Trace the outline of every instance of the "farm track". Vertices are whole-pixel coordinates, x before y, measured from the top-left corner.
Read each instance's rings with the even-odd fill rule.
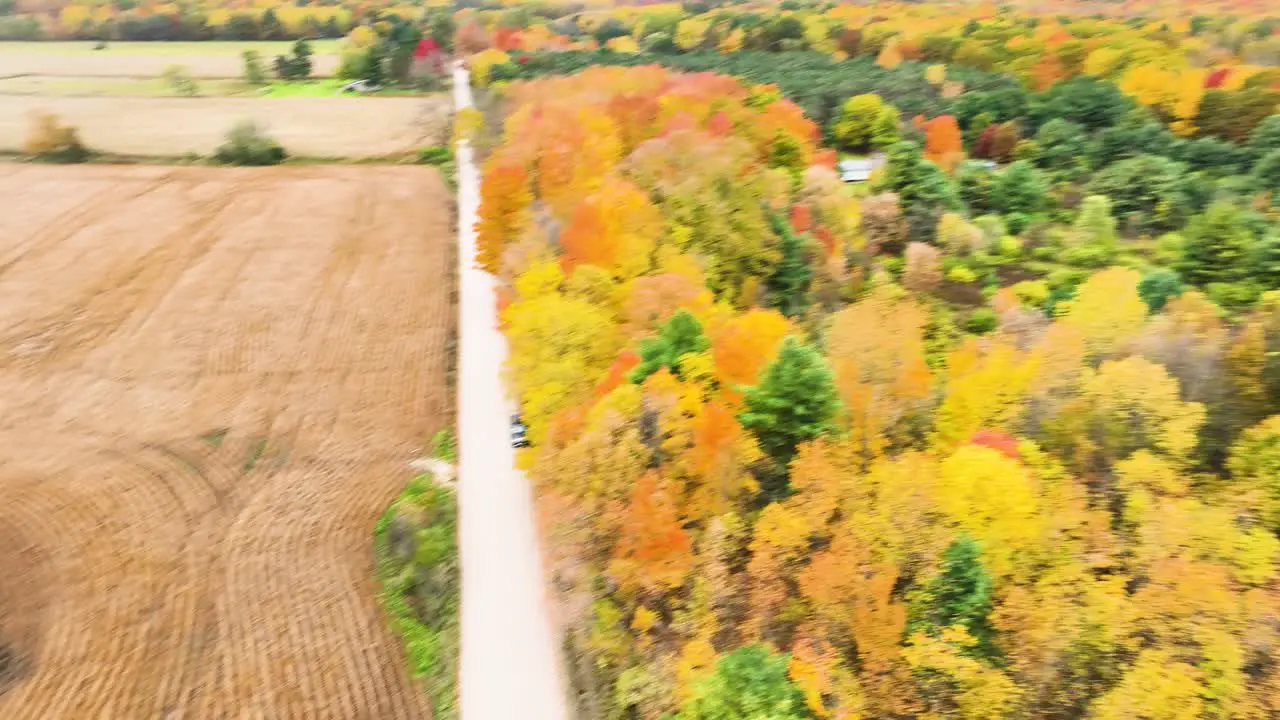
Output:
[[[375,519],[405,482],[408,464],[450,412],[443,370],[450,323],[450,225],[446,189],[433,171],[408,167],[324,167],[242,170],[94,167],[0,166],[0,194],[22,200],[0,219],[0,513],[0,717],[16,720],[56,718],[415,718],[429,715],[375,601],[369,536]]]

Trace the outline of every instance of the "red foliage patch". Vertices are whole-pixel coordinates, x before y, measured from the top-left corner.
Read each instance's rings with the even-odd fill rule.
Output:
[[[973,444],[989,448],[997,451],[1014,460],[1020,460],[1020,455],[1017,446],[1017,439],[1006,432],[984,428],[974,433],[969,442]]]

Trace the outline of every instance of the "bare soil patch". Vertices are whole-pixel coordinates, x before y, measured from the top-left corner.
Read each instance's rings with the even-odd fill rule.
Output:
[[[369,97],[278,98],[144,98],[0,96],[0,150],[15,151],[22,146],[32,111],[51,111],[79,129],[81,140],[94,149],[118,154],[175,156],[190,152],[208,156],[222,142],[227,131],[239,120],[253,117],[293,155],[354,158],[384,157],[413,151],[424,144],[439,142],[451,110],[450,99],[444,93],[423,98]]]
[[[416,718],[427,712],[376,604],[369,536],[375,519],[402,487],[411,461],[450,413],[444,374],[451,323],[451,222],[446,188],[432,169],[364,166],[254,169],[0,165],[0,194],[10,201],[0,219],[0,450],[0,715],[8,720],[60,718]]]

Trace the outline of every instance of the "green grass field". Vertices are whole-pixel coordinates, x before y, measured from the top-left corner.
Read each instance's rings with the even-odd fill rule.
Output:
[[[225,54],[238,55],[246,49],[256,50],[265,58],[288,52],[294,41],[224,41],[184,42],[110,42],[106,51],[93,50],[95,43],[90,41],[39,41],[35,42],[0,42],[0,53],[42,53],[72,55],[89,54],[199,55],[208,54]],[[316,54],[336,53],[342,40],[332,39],[312,40],[313,49]]]

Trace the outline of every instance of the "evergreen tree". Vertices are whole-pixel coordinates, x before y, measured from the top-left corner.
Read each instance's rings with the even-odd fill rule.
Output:
[[[1253,259],[1253,275],[1267,291],[1280,288],[1280,230],[1267,235],[1257,242]]]
[[[1267,117],[1255,127],[1250,135],[1248,146],[1256,158],[1260,158],[1273,151],[1280,151],[1280,112]]]
[[[312,68],[311,56],[312,52],[309,41],[305,39],[299,39],[294,43],[291,54],[287,56],[276,56],[274,63],[276,74],[280,79],[289,80],[305,79],[310,75]]]
[[[821,354],[815,349],[790,336],[784,342],[776,358],[764,371],[757,385],[748,389],[744,401],[744,409],[738,416],[740,423],[755,436],[762,450],[784,467],[788,466],[799,444],[835,431],[833,419],[840,404],[832,373]]]
[[[774,140],[770,147],[768,159],[768,165],[772,168],[782,168],[797,176],[804,171],[805,164],[801,147],[798,142],[793,136],[779,131],[775,136]]]
[[[1070,121],[1059,119],[1052,119],[1043,125],[1036,134],[1035,139],[1041,150],[1037,163],[1040,167],[1054,171],[1073,171],[1083,169],[1087,140],[1083,127]]]
[[[284,29],[273,8],[269,8],[263,13],[260,23],[260,33],[263,40],[280,40],[284,38]]]
[[[805,702],[803,694],[792,682],[788,675],[789,655],[773,653],[763,645],[756,644],[738,648],[717,660],[715,672],[695,687],[692,697],[684,704],[676,718],[680,720],[800,720],[813,717]]]
[[[774,272],[769,278],[767,285],[770,291],[770,305],[776,308],[789,317],[793,317],[802,313],[809,305],[809,290],[812,273],[806,254],[803,240],[795,234],[785,221],[775,215],[770,215],[770,222],[775,232],[780,235],[782,257]]]
[[[1253,239],[1250,230],[1242,220],[1240,212],[1228,202],[1216,202],[1205,213],[1192,219],[1183,234],[1185,238],[1184,253],[1179,269],[1182,276],[1195,285],[1202,286],[1216,282],[1229,283],[1239,279],[1248,272],[1245,262]]]
[[[959,534],[944,551],[940,573],[926,585],[913,608],[915,616],[911,630],[932,633],[949,626],[958,625],[965,627],[978,642],[977,650],[989,658],[995,651],[992,645],[993,630],[988,617],[992,609],[992,581],[982,563],[980,545],[967,534]]]
[[[641,362],[632,372],[630,378],[633,383],[640,383],[663,367],[667,367],[673,374],[679,377],[679,359],[686,354],[703,352],[709,349],[710,343],[697,319],[686,310],[680,309],[659,330],[658,336],[641,341],[639,351]]]
[[[1032,215],[1044,209],[1047,200],[1048,188],[1043,176],[1030,162],[1018,161],[999,173],[992,185],[990,200],[992,208],[1006,214],[1021,213],[1027,215]]]
[[[1280,206],[1280,148],[1270,152],[1262,157],[1254,166],[1253,175],[1259,190],[1273,194],[1272,203]]]
[[[1145,275],[1138,284],[1138,294],[1152,313],[1159,312],[1165,305],[1169,299],[1176,297],[1182,293],[1183,287],[1181,279],[1177,273],[1168,269],[1159,269]]]
[[[950,180],[937,165],[924,159],[918,145],[910,142],[901,142],[894,145],[889,152],[883,176],[876,189],[897,193],[900,205],[907,220],[913,238],[932,241],[935,236],[938,219],[945,211],[959,209],[958,196]]]

